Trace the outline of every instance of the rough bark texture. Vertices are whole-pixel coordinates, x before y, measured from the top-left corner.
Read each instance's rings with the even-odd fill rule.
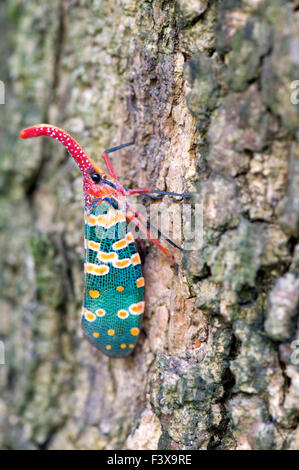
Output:
[[[290,102],[291,82],[299,78],[298,1],[224,0],[220,2],[205,0],[53,0],[1,1],[1,78],[6,84],[6,105],[0,107],[1,143],[1,304],[0,329],[6,352],[6,365],[0,365],[0,448],[141,449],[299,449],[299,367],[292,358],[292,340],[299,339],[298,312],[299,226],[299,172],[296,133],[299,123],[298,106]],[[50,122],[71,131],[96,161],[104,148],[128,140],[137,129],[137,145],[112,156],[120,179],[130,187],[153,185],[158,189],[195,191],[193,202],[203,204],[204,241],[183,255],[177,277],[166,259],[148,242],[143,250],[147,305],[142,334],[135,353],[127,359],[109,359],[95,350],[82,336],[79,314],[82,297],[83,234],[81,176],[59,145],[44,138],[23,142],[18,139],[19,129],[37,122]]]

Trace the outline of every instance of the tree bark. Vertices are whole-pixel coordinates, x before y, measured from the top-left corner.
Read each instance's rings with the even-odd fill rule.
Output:
[[[295,340],[299,340],[298,317],[299,226],[298,105],[291,96],[297,91],[290,84],[299,78],[298,53],[298,1],[225,0],[219,3],[206,0],[54,0],[50,2],[9,0],[1,3],[1,78],[6,86],[6,105],[0,105],[1,147],[1,243],[2,281],[0,338],[5,347],[5,365],[0,365],[0,448],[64,449],[299,449],[299,368]],[[81,175],[58,144],[43,138],[24,142],[17,138],[21,128],[45,121],[70,131],[96,162],[105,148],[128,141],[137,130],[137,144],[112,156],[119,179],[128,187],[153,186],[164,191],[193,192],[192,208],[203,208],[203,237],[176,259],[181,266],[177,275],[167,259],[149,242],[140,245],[146,281],[146,311],[137,350],[127,359],[111,359],[98,352],[84,339],[80,326],[83,261],[83,228]],[[181,211],[183,201],[173,203]],[[174,202],[165,198],[166,208]],[[187,217],[183,226],[191,225]]]

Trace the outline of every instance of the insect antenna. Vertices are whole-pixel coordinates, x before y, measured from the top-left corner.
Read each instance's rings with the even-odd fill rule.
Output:
[[[105,162],[109,173],[113,178],[118,179],[114,170],[108,154],[116,151],[125,147],[127,147],[134,144],[135,143],[136,133],[134,133],[133,140],[130,142],[105,150],[106,151],[102,154],[102,158],[103,158]]]
[[[163,195],[168,195],[182,197],[186,198],[190,198],[192,196],[189,194],[183,194],[171,192],[162,191],[158,190],[152,190],[152,193]]]
[[[162,191],[158,190],[154,190],[150,188],[136,188],[132,189],[124,188],[125,189],[128,196],[132,195],[137,194],[145,195],[150,197],[155,198],[165,195],[169,195],[179,197],[189,198],[193,196],[190,194],[185,194],[170,192]],[[159,196],[152,196],[153,194],[157,194]]]
[[[131,142],[125,143],[115,147],[110,148],[104,151],[104,153],[111,153],[121,149],[135,144],[136,134],[134,132],[133,139]]]
[[[157,194],[157,196],[153,196],[152,194],[144,192],[145,193],[140,192],[139,194],[144,195],[150,197],[154,199],[158,198],[164,195],[176,196],[177,197],[191,198],[193,196],[190,194],[185,194],[170,192],[163,191],[157,190],[151,190],[151,193]]]

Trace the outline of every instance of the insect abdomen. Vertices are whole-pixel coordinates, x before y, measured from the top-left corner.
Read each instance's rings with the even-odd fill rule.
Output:
[[[85,241],[84,296],[82,316],[82,326],[85,334],[94,345],[108,355],[121,357],[130,354],[135,347],[140,330],[140,325],[144,308],[144,281],[139,257],[132,234],[128,232],[125,218],[122,212],[112,207],[107,202],[101,202],[89,215],[85,214]]]

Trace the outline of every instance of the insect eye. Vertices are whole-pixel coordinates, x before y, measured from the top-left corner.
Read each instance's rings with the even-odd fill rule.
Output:
[[[101,175],[97,173],[93,173],[90,175],[93,182],[96,183],[100,183],[102,178],[101,179]]]

